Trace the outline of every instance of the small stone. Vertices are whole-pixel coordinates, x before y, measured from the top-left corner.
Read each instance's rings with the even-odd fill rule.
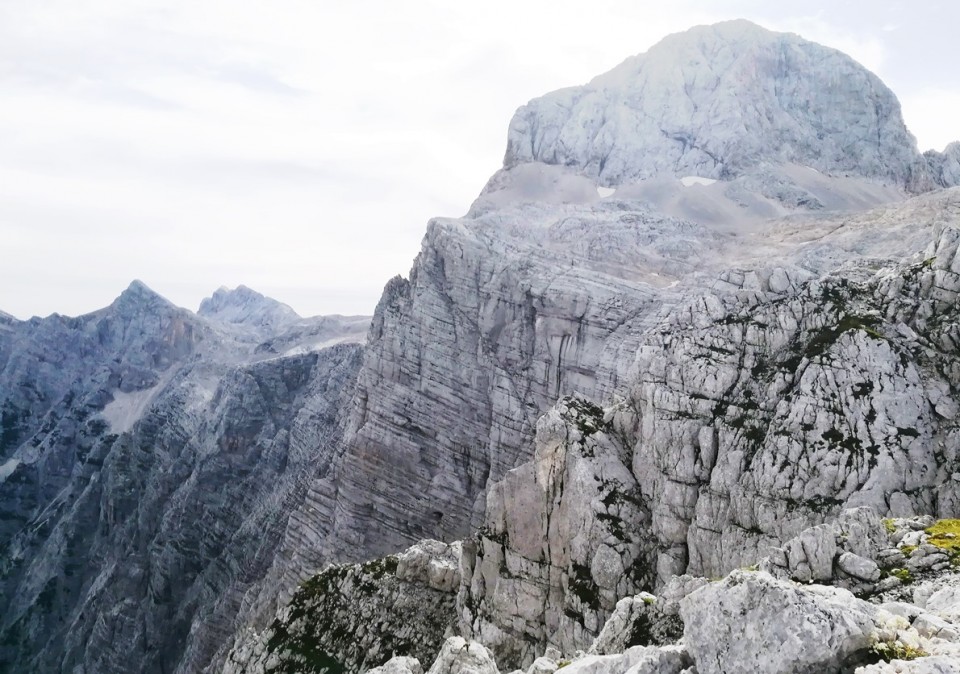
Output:
[[[875,590],[877,593],[881,593],[889,591],[901,586],[902,582],[900,579],[893,576],[886,577],[877,583]]]
[[[935,637],[951,641],[956,641],[960,640],[960,633],[957,626],[937,616],[930,613],[921,613],[914,621],[912,625],[921,636],[929,638]]]
[[[873,561],[848,552],[843,552],[838,559],[838,564],[841,570],[853,577],[869,582],[877,582],[880,578],[881,572],[879,566]]]

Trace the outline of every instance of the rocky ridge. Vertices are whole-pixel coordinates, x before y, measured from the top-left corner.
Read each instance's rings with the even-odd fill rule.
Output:
[[[844,507],[863,504],[896,516],[928,511],[942,518],[956,515],[960,482],[956,474],[953,335],[957,327],[956,310],[958,229],[942,227],[920,262],[876,269],[863,281],[836,274],[793,286],[728,291],[723,288],[671,309],[663,325],[648,332],[637,351],[635,382],[620,401],[604,409],[588,402],[563,400],[540,421],[533,461],[509,472],[489,493],[483,525],[465,547],[465,587],[461,597],[463,634],[480,640],[507,662],[528,662],[538,647],[585,648],[622,596],[656,588],[685,573],[712,577],[750,563],[807,527],[835,519]]]
[[[263,672],[341,672],[366,671],[394,657],[407,657],[416,661],[434,658],[456,622],[455,600],[459,584],[460,543],[448,545],[428,539],[401,553],[362,564],[333,566],[314,576],[301,586],[287,605],[264,633],[232,652],[223,670],[225,674],[259,674]]]
[[[136,281],[108,308],[83,316],[10,321],[0,337],[0,405],[4,411],[0,450],[0,605],[0,671],[193,671],[194,663],[206,663],[221,642],[235,630],[247,590],[265,584],[285,534],[287,517],[303,497],[306,483],[325,470],[338,446],[362,350],[356,342],[279,358],[256,346],[265,322],[258,321],[256,332],[237,324],[228,328],[175,306]],[[347,338],[350,329],[339,325],[333,334]]]
[[[736,24],[696,30],[670,40],[684,48],[659,50],[665,63],[708,41],[743,66],[779,45],[803,59],[804,69],[789,59],[757,81],[775,86],[784,76],[814,92],[837,64],[850,73],[848,89],[835,82],[821,104],[833,115],[852,116],[836,128],[863,128],[872,158],[847,164],[814,163],[819,169],[777,162],[807,159],[745,155],[742,161],[760,172],[709,185],[676,183],[690,168],[670,170],[671,190],[687,190],[676,198],[641,181],[617,177],[615,194],[603,196],[590,161],[508,153],[507,162],[465,218],[432,220],[409,278],[390,281],[376,312],[351,420],[350,440],[330,479],[310,495],[315,509],[309,536],[315,561],[367,558],[392,552],[425,537],[459,539],[481,520],[485,492],[508,471],[529,458],[537,419],[560,397],[577,392],[598,402],[626,389],[641,340],[674,305],[719,284],[770,283],[781,292],[845,266],[874,264],[913,255],[929,243],[933,226],[907,220],[925,209],[951,208],[939,197],[900,208],[909,173],[923,161],[899,116],[897,100],[874,77],[844,56],[796,38]],[[510,129],[510,147],[528,147],[553,124],[549,112],[567,109],[548,100],[522,108]],[[637,141],[637,148],[622,163],[656,161],[658,144],[624,125],[616,147]],[[790,108],[790,129],[804,129],[798,152],[820,153],[813,114]],[[665,115],[684,110],[689,99],[659,80],[643,89],[662,102]],[[613,78],[603,91],[627,93],[636,79],[626,75]],[[766,90],[739,98],[784,106]],[[845,209],[862,210],[891,203],[865,217],[839,215]],[[592,133],[577,115],[570,116],[571,133]],[[835,147],[868,145],[855,133]],[[709,90],[723,106],[731,104],[722,87]],[[766,148],[786,146],[775,137],[760,135]],[[711,68],[713,51],[701,57],[699,71]],[[691,212],[679,206],[689,200],[701,204]],[[867,97],[852,83],[862,83],[872,93]],[[729,130],[730,147],[742,131]],[[705,125],[704,138],[721,132]]]
[[[558,670],[599,674],[623,672],[657,674],[725,674],[763,671],[779,674],[813,671],[831,674],[870,674],[876,672],[958,672],[960,663],[960,520],[935,520],[930,517],[885,519],[868,507],[843,511],[835,521],[806,529],[754,565],[734,570],[723,578],[673,577],[657,594],[643,593],[621,599],[598,635],[585,649],[567,650],[549,647],[516,674],[549,674]],[[449,636],[428,671],[497,674],[504,663],[478,641]],[[420,659],[397,655],[371,672],[424,672]],[[268,667],[251,671],[279,671]],[[326,671],[307,666],[304,671]]]

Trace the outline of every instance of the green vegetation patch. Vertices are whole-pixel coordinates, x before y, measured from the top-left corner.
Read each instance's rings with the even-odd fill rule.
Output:
[[[929,537],[927,542],[940,548],[949,554],[954,562],[960,561],[960,519],[944,519],[938,521],[933,525],[925,530]]]
[[[850,331],[861,330],[871,337],[878,340],[886,339],[877,329],[880,324],[880,320],[874,316],[846,315],[834,326],[826,327],[813,337],[807,345],[804,354],[808,359],[823,355],[839,338],[843,333]]]
[[[588,437],[602,429],[604,426],[604,413],[602,408],[591,402],[580,398],[572,398],[568,401],[570,406],[576,413],[575,423],[584,438]]]
[[[582,605],[597,611],[600,607],[599,589],[593,579],[590,570],[587,566],[573,562],[570,576],[568,580],[569,589],[579,600]]]
[[[913,581],[913,577],[909,570],[905,568],[894,568],[889,571],[889,576],[895,577],[899,579],[903,584],[909,584]]]

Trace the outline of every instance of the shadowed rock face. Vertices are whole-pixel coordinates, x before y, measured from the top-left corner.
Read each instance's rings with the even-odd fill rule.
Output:
[[[224,333],[218,324],[173,306],[136,281],[107,309],[74,319],[57,316],[11,323],[1,338],[0,401],[4,410],[4,468],[0,491],[0,560],[0,631],[0,671],[135,672],[196,671],[234,629],[246,592],[266,576],[283,537],[288,516],[303,498],[304,482],[325,471],[341,440],[343,417],[360,362],[361,348],[354,343],[267,361],[257,354],[256,339],[239,325]]]

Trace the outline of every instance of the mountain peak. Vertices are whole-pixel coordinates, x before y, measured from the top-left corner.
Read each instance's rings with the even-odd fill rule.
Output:
[[[692,29],[666,37],[645,53],[632,57],[583,86],[563,89],[534,100],[517,110],[509,129],[505,167],[531,162],[568,166],[608,187],[664,175],[733,179],[765,165],[794,164],[809,166],[829,175],[854,175],[907,185],[920,159],[913,136],[906,130],[897,98],[877,77],[845,54],[791,34],[774,32],[742,19]]]
[[[301,318],[291,307],[264,295],[244,285],[239,285],[233,289],[222,286],[209,297],[202,301],[198,311],[199,315],[224,323],[248,325],[254,327],[275,326],[295,322]]]
[[[110,306],[122,313],[141,310],[146,307],[165,307],[176,310],[175,306],[165,298],[150,288],[140,280],[134,279]]]

